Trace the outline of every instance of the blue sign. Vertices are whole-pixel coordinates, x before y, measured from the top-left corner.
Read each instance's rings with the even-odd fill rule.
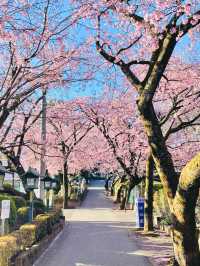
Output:
[[[139,228],[144,228],[144,199],[142,198],[136,198],[135,204],[136,218],[136,226]]]

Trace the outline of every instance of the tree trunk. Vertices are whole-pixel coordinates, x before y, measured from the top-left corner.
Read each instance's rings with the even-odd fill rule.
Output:
[[[196,227],[195,214],[195,209],[198,197],[200,184],[200,152],[186,165],[182,171],[176,195],[174,200],[173,207],[174,211],[173,212],[173,240],[175,257],[177,261],[180,266],[200,266],[200,252],[198,243],[198,239]]]
[[[177,178],[171,157],[167,149],[163,135],[152,104],[146,104],[144,99],[141,97],[138,102],[138,106],[148,139],[156,169],[159,175],[166,195],[168,200],[173,221],[173,241],[175,258],[179,266],[199,266],[200,259],[199,248],[196,234],[195,213],[195,209],[200,183],[200,154],[198,155],[192,160],[187,165],[182,172],[180,180]]]
[[[68,167],[67,162],[65,159],[63,166],[63,207],[64,209],[68,208]]]
[[[157,171],[160,177],[164,190],[165,194],[166,194],[171,211],[172,211],[173,201],[176,192],[178,181],[171,156],[167,149],[160,125],[155,113],[152,103],[146,103],[144,98],[140,96],[138,103],[138,110],[139,108],[141,118],[143,122],[145,131],[147,135],[151,153],[153,157],[154,163]]]
[[[131,191],[135,186],[140,184],[143,180],[143,178],[139,178],[136,174],[136,176],[132,176],[130,177],[129,175],[129,183],[126,188],[127,189],[126,194],[126,196],[123,202],[121,203],[120,208],[120,209],[124,210],[126,207],[128,203]]]
[[[24,190],[28,193],[27,189],[26,188],[26,180],[24,178],[25,171],[23,167],[23,166],[20,161],[17,157],[11,156],[7,154],[6,154],[14,166],[17,173],[24,187]]]
[[[154,164],[153,159],[151,155],[149,155],[149,156],[146,163],[146,170],[145,189],[145,197],[144,216],[144,231],[153,231],[154,227],[153,229],[153,168]]]

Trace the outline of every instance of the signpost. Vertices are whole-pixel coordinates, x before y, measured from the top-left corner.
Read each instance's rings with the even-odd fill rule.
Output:
[[[5,223],[6,219],[8,219],[10,215],[10,200],[2,200],[1,205],[1,212],[2,228],[2,235],[6,234],[5,233]]]
[[[144,199],[142,198],[136,198],[135,204],[136,218],[136,227],[140,228],[144,228]]]

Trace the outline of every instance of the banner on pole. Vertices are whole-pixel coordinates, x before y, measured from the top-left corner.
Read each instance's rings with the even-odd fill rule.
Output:
[[[141,228],[145,227],[144,226],[144,199],[140,197],[141,198],[136,198],[135,205],[136,221],[136,227]]]
[[[2,200],[1,205],[1,218],[2,220],[6,219],[10,217],[10,200]]]

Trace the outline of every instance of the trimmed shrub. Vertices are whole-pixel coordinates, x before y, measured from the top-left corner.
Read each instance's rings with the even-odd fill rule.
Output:
[[[23,234],[25,234],[25,238],[26,238],[26,234],[28,234],[28,237],[27,242],[29,246],[39,241],[46,235],[51,233],[53,225],[54,225],[59,222],[61,212],[60,214],[59,210],[58,212],[53,212],[39,215],[35,218],[31,224],[27,224],[23,225],[20,227],[20,231],[23,231]]]
[[[22,197],[16,196],[12,196],[12,200],[13,199],[15,203],[16,209],[20,209],[19,208],[27,206],[26,200]]]
[[[17,245],[20,251],[22,250],[26,250],[24,249],[29,246],[28,245],[27,243],[29,243],[28,240],[29,242],[28,238],[29,240],[29,236],[28,232],[20,230],[15,230],[17,231],[12,232],[10,235],[14,237],[15,237]]]
[[[54,224],[53,225],[53,221],[50,215],[48,214],[42,214],[38,215],[35,219],[36,221],[43,222],[46,224],[47,229],[47,233],[50,234],[52,232],[52,228]]]
[[[22,225],[26,223],[28,223],[29,219],[29,207],[22,207],[18,209],[17,212],[17,224],[18,226]]]
[[[39,221],[34,220],[31,224],[27,224],[23,225],[20,227],[20,231],[22,231],[22,234],[29,237],[26,238],[26,245],[30,247],[31,246],[35,243],[41,240],[47,233],[47,225],[46,221]]]
[[[20,246],[18,246],[17,239],[15,236],[11,235],[5,235],[7,236],[0,237],[0,265],[3,266],[8,266],[9,264],[9,260],[10,258],[18,253],[20,249]]]
[[[52,220],[53,225],[59,222],[61,215],[62,215],[61,210],[56,210],[58,211],[51,211],[49,214],[48,212],[49,217],[50,215]]]
[[[4,182],[3,185],[4,190],[9,191],[14,191],[14,188],[13,187],[10,183]]]
[[[22,197],[26,199],[28,195],[29,194],[25,193],[15,190],[10,183],[5,182],[3,185],[3,191],[4,193],[8,193],[9,195]]]
[[[43,201],[39,199],[35,199],[34,202],[34,208],[36,212],[35,215],[37,215],[45,212],[46,211],[46,207],[43,202]]]
[[[63,208],[63,201],[64,201],[62,196],[56,195],[54,198],[54,208],[57,210],[59,210]]]
[[[46,209],[46,208],[42,200],[38,199],[34,199],[33,203],[34,205],[34,216],[38,216],[36,215],[41,214],[45,213]],[[30,201],[27,201],[27,205],[29,206],[30,205]]]
[[[54,225],[59,222],[60,216],[61,216],[61,212],[59,211],[51,211],[53,212],[38,215],[35,219],[35,221],[39,221],[44,222],[46,223],[48,235],[49,234],[53,231],[52,230],[53,225]]]
[[[1,237],[0,238],[0,266],[8,266],[11,258],[16,255],[21,251],[26,249],[26,248],[30,247],[43,238],[47,235],[47,234],[52,232],[53,226],[55,223],[59,222],[60,217],[60,213],[59,211],[57,212],[52,212],[37,216],[35,220],[30,224],[26,224],[21,226],[20,229],[15,231],[8,235]]]

